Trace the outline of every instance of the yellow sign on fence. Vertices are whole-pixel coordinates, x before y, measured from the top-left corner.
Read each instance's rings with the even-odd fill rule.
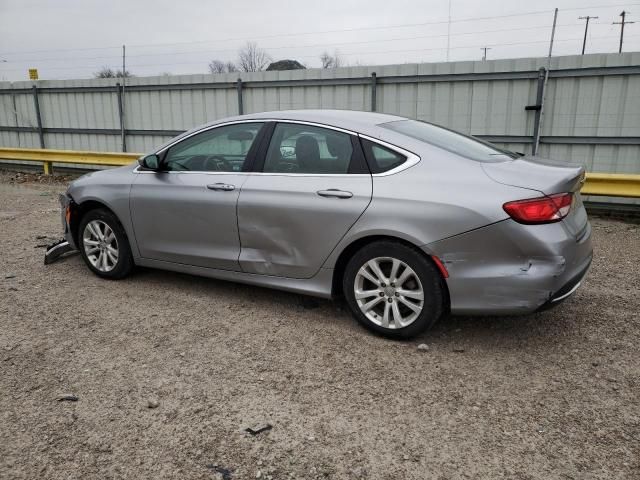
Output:
[[[38,80],[38,70],[35,68],[31,68],[27,71],[29,71],[29,78],[32,80]]]

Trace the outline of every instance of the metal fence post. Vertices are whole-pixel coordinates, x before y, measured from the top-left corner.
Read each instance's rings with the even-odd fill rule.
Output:
[[[539,70],[537,81],[537,85],[536,104],[534,105],[525,107],[525,110],[535,110],[533,137],[532,155],[536,155],[538,151],[540,136],[541,133],[540,128],[541,124],[542,104],[544,96],[546,69],[542,66]]]
[[[38,133],[39,137],[40,148],[45,149],[45,144],[44,135],[41,116],[37,87],[36,85],[33,85],[32,88],[34,104],[36,116]],[[43,162],[44,173],[48,175],[52,173],[52,162]]]
[[[14,116],[15,124],[16,127],[19,127],[19,120],[17,107],[16,98],[15,94],[12,91],[11,95],[11,99]],[[16,135],[18,142],[18,147],[20,147],[21,146],[20,141],[20,133],[16,131]]]
[[[242,89],[243,87],[241,78],[239,78],[238,77],[236,86],[238,98],[238,109],[239,115],[243,115],[243,102]]]
[[[119,120],[121,139],[121,144],[122,152],[126,152],[126,140],[125,125],[124,116],[123,93],[123,89],[118,81],[116,84],[117,99],[118,105]]]
[[[377,77],[376,72],[372,72],[371,77],[371,112],[375,112],[377,108]]]

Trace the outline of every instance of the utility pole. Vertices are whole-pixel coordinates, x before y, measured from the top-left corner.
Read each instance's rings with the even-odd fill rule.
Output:
[[[486,61],[487,57],[487,51],[491,49],[491,47],[482,47],[479,49],[483,50],[483,54],[482,61]]]
[[[585,19],[586,20],[585,27],[584,38],[583,40],[582,53],[580,54],[584,55],[585,53],[585,49],[587,37],[587,33],[590,19],[597,19],[600,17],[594,16],[582,16],[577,18],[581,19]]]
[[[446,61],[449,62],[450,54],[450,41],[451,19],[451,0],[449,0],[448,3],[448,14],[447,35],[447,44],[446,57]]]
[[[121,107],[121,133],[122,151],[126,153],[126,144],[125,121],[125,96],[126,74],[126,48],[124,44],[122,47],[122,84]]]
[[[542,88],[541,101],[539,106],[540,108],[540,119],[537,134],[534,139],[532,149],[532,153],[535,157],[538,154],[540,139],[544,117],[544,104],[547,82],[548,84],[549,71],[551,67],[551,60],[554,40],[557,23],[558,8],[555,8],[552,28],[546,69]]]
[[[621,22],[613,22],[613,24],[619,24],[621,25],[620,38],[619,49],[619,53],[622,53],[624,29],[625,24],[631,24],[636,22],[634,22],[625,20],[626,16],[629,12],[623,10],[620,15],[621,17]]]

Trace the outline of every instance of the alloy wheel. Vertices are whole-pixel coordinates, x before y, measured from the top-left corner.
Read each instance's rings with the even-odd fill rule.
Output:
[[[377,257],[366,262],[357,272],[354,283],[354,293],[357,304],[361,311],[371,322],[384,328],[395,329],[403,328],[413,323],[423,310],[424,304],[424,291],[422,285],[415,271],[406,263],[398,259],[390,257]]]
[[[111,227],[103,221],[99,220],[91,220],[85,227],[83,234],[83,244],[86,257],[93,267],[102,272],[108,272],[114,269],[118,261],[119,252],[117,239]]]

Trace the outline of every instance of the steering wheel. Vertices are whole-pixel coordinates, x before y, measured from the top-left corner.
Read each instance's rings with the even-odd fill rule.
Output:
[[[211,155],[206,158],[205,162],[205,166],[206,170],[210,171],[227,171],[232,172],[234,171],[232,165],[228,162],[226,158],[220,155]],[[219,169],[220,162],[223,166],[224,170]]]

